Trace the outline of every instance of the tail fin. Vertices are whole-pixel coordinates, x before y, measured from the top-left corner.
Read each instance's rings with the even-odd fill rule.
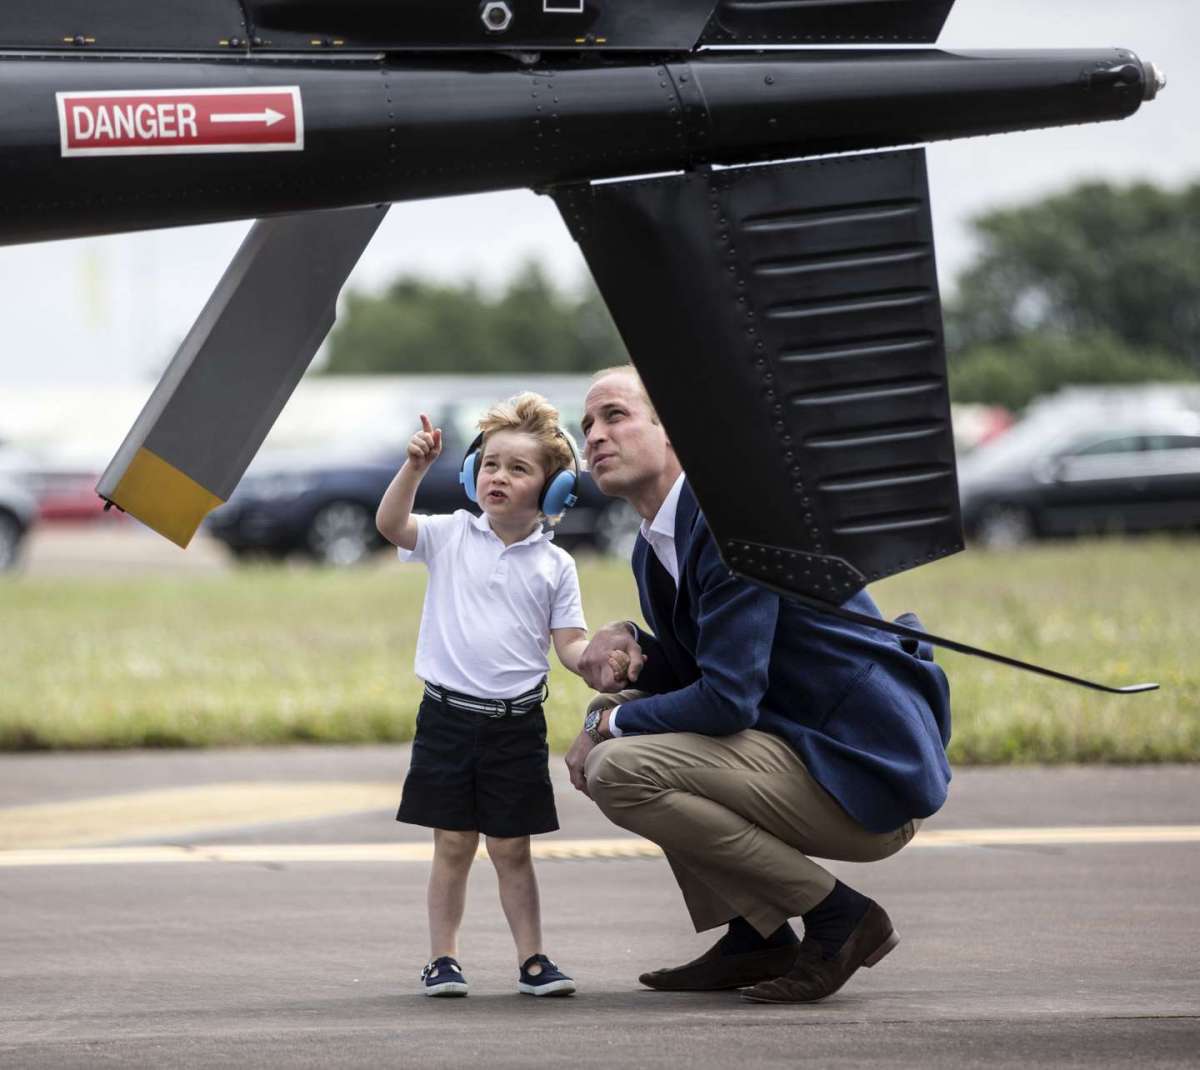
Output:
[[[963,549],[924,153],[920,149],[791,164],[703,171],[639,181],[560,188],[554,195],[574,237],[579,242],[693,488],[726,563],[733,572],[817,611],[897,636],[910,644],[930,643],[1104,692],[1133,693],[1155,689],[1153,682],[1116,687],[1026,662],[926,632],[911,618],[892,622],[848,609],[843,603],[869,582]]]
[[[944,352],[923,149],[799,163],[696,172],[653,179],[562,189],[555,197],[590,266],[731,569],[838,605],[871,581],[958,551],[962,544]]]

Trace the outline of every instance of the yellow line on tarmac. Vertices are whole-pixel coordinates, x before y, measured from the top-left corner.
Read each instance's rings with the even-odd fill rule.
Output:
[[[8,850],[0,851],[0,868],[72,865],[94,865],[209,862],[274,864],[303,863],[428,863],[432,857],[431,842],[410,843],[322,844],[269,844],[194,846],[152,846]],[[1173,826],[1091,826],[973,829],[920,832],[907,849],[1037,845],[1074,845],[1200,843],[1200,826]],[[571,840],[535,840],[532,845],[534,858],[560,860],[647,859],[662,857],[662,849],[646,840],[626,838]]]
[[[0,854],[35,849],[77,848],[137,842],[185,841],[203,836],[210,839],[235,830],[375,811],[393,812],[399,797],[399,783],[320,781],[248,781],[205,784],[0,808]],[[1109,844],[1195,841],[1200,826],[1073,826],[952,830],[921,829],[912,845],[928,848],[1058,844]],[[603,839],[582,841],[546,840],[537,845],[547,858],[612,857],[636,840]],[[291,860],[342,861],[341,846],[304,845]],[[371,853],[391,849],[391,845],[352,845],[349,849]],[[428,857],[384,857],[373,854],[368,860],[420,861]],[[318,857],[306,853],[327,852]]]
[[[293,863],[428,863],[433,857],[432,841],[413,843],[220,845],[188,847],[168,845],[152,846],[14,850],[0,851],[0,868],[38,866],[208,862]],[[533,841],[532,852],[535,858],[556,860],[620,858],[624,859],[659,858],[663,853],[657,845],[644,840],[628,838]],[[481,846],[477,858],[487,858],[485,849]]]
[[[231,782],[94,797],[51,803],[0,808],[0,849],[65,847],[133,840],[183,838],[263,824],[308,820],[379,809],[394,810],[399,800],[400,782],[390,783],[316,781],[312,782]]]
[[[1200,826],[1163,825],[1159,826],[1077,826],[943,830],[921,830],[909,846],[933,848],[998,846],[1138,844],[1200,842]]]

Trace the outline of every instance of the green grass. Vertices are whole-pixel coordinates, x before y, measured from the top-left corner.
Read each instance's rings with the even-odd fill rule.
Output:
[[[346,573],[264,568],[195,578],[79,579],[17,577],[0,585],[0,750],[406,740],[411,736],[420,685],[411,672],[425,573],[419,566],[387,566]],[[932,631],[1069,671],[1122,683],[1156,678],[1164,689],[1151,695],[1113,698],[943,651],[938,655],[951,677],[954,713],[952,757],[957,763],[1195,761],[1200,754],[1200,598],[1200,545],[1195,540],[1065,543],[1009,555],[971,552],[876,585],[872,590],[886,614],[915,608]],[[618,563],[583,559],[580,570],[588,619],[594,625],[633,614],[637,605],[629,569]],[[555,749],[563,750],[576,733],[589,692],[583,683],[555,665],[547,710]]]

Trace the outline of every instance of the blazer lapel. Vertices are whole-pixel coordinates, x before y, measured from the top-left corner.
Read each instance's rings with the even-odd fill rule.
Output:
[[[681,487],[677,505],[675,520],[675,542],[678,559],[682,562],[685,556],[685,550],[695,518],[699,510],[697,501],[686,478]]]
[[[645,539],[639,536],[635,549],[633,561],[643,616],[655,635],[661,635],[666,624],[672,621],[677,601],[677,591],[675,583],[653,549]]]
[[[677,597],[676,584],[652,548],[647,560],[647,575],[652,602],[659,620],[672,620]]]
[[[633,554],[633,564],[643,616],[653,633],[669,648],[677,648],[680,656],[694,642],[690,637],[694,629],[688,617],[689,598],[686,593],[686,579],[684,572],[693,527],[698,511],[698,502],[685,479],[678,501],[675,520],[675,548],[680,570],[680,583],[675,583],[647,541],[639,535]]]
[[[635,544],[633,556],[633,564],[641,609],[643,617],[652,632],[657,635],[659,631],[659,617],[652,597],[653,581],[650,571],[650,560],[654,555],[647,541],[639,534]]]
[[[699,508],[689,483],[685,478],[678,499],[675,520],[675,550],[678,563],[679,579],[672,603],[671,618],[674,633],[686,647],[690,641],[683,639],[693,631],[689,617],[690,598],[687,593],[685,566],[689,553],[692,531]]]

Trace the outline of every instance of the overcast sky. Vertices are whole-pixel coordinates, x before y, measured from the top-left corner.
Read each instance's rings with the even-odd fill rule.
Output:
[[[1144,179],[1175,186],[1200,177],[1200,144],[1194,116],[1200,112],[1194,53],[1200,34],[1200,3],[1181,0],[958,0],[940,44],[948,48],[988,48],[1124,46],[1161,66],[1171,82],[1162,97],[1125,122],[961,141],[931,146],[929,157],[939,268],[945,289],[971,257],[968,218],[991,207],[1019,202],[1096,176],[1121,181]],[[239,223],[0,249],[0,299],[4,328],[0,343],[0,386],[28,383],[110,383],[146,380],[151,369],[161,369],[193,321],[250,225]],[[551,200],[522,192],[395,205],[350,279],[350,287],[377,290],[400,272],[420,272],[446,279],[478,278],[491,285],[500,282],[526,257],[540,257],[563,282],[575,283],[586,269]]]

